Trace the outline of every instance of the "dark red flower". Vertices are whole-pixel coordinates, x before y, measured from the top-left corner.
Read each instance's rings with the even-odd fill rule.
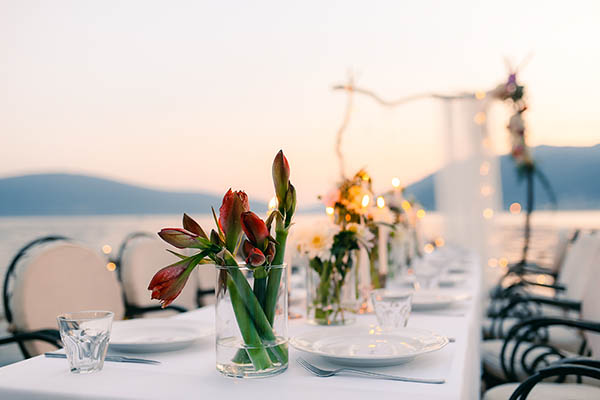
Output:
[[[221,206],[219,210],[219,217],[218,222],[225,236],[225,243],[228,250],[233,252],[238,241],[241,231],[241,214],[249,210],[248,197],[243,191],[232,191],[230,188],[225,195]]]
[[[256,247],[252,247],[247,255],[246,259],[246,263],[251,266],[255,267],[263,265],[266,259],[265,255],[258,249]]]
[[[156,273],[149,284],[148,289],[152,291],[151,298],[160,300],[163,309],[174,301],[177,296],[181,293],[193,268],[190,268],[188,260],[183,260],[179,262],[163,268]]]
[[[276,250],[275,243],[271,241],[270,240],[265,251],[264,252],[266,258],[269,263],[271,263],[275,255]]]
[[[262,250],[266,249],[266,241],[270,234],[268,229],[264,221],[254,213],[250,211],[242,213],[241,218],[241,223],[242,229],[252,244]]]

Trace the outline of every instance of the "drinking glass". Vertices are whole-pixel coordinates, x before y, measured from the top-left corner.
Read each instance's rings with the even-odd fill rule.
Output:
[[[439,287],[439,280],[441,273],[439,270],[425,263],[421,262],[420,264],[415,267],[414,271],[416,280],[415,285],[415,289],[433,289]]]
[[[108,346],[113,318],[114,316],[113,312],[107,311],[82,311],[80,312],[66,313],[58,316],[57,318],[60,334],[70,367],[70,371],[74,373],[89,373],[99,371],[103,368],[104,361]]]
[[[394,329],[406,327],[411,310],[412,300],[412,291],[392,291],[384,289],[378,289],[371,292],[371,298],[379,325],[385,329]]]

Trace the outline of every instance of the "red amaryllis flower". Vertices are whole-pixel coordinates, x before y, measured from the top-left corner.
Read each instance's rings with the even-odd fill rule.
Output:
[[[290,169],[288,161],[284,155],[281,149],[277,154],[273,162],[272,167],[272,174],[274,185],[276,195],[280,209],[285,207],[286,194],[288,190],[289,181],[290,173]]]
[[[265,251],[264,252],[266,258],[269,263],[271,263],[275,255],[276,251],[275,243],[271,241],[270,240]]]
[[[242,229],[250,241],[254,246],[264,250],[266,246],[265,242],[268,238],[270,234],[268,229],[264,221],[254,213],[250,211],[242,213],[241,218],[241,223]]]
[[[228,250],[233,252],[238,241],[241,231],[241,213],[249,211],[248,196],[242,191],[232,191],[230,188],[225,195],[221,206],[219,210],[219,217],[218,221],[221,229],[225,236],[225,243]]]
[[[261,251],[255,247],[251,247],[249,253],[247,253],[246,259],[246,263],[251,266],[255,267],[260,266],[264,264],[266,260],[266,258],[262,251]]]
[[[152,291],[151,298],[160,300],[163,309],[174,301],[177,296],[181,293],[193,268],[186,259],[181,261],[163,268],[156,273],[149,284],[148,289]]]
[[[197,239],[198,235],[193,234],[183,229],[173,228],[169,228],[165,229],[162,229],[158,234],[163,240],[172,245],[178,248],[194,248],[199,247],[199,243]]]
[[[247,237],[242,246],[243,253],[246,258],[246,263],[252,266],[256,266],[263,265],[266,261],[270,263],[273,259],[275,254],[275,244],[270,236],[269,230],[262,219],[252,212],[246,212],[242,214],[242,228]]]

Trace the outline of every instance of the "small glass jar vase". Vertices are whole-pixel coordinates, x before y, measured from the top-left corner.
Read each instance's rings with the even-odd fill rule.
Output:
[[[396,229],[392,230],[388,238],[389,269],[388,274],[388,278],[392,280],[397,278],[401,278],[407,274],[408,266],[407,259],[409,258],[407,254],[407,248],[409,244],[405,227],[397,226]]]
[[[307,318],[310,323],[321,325],[343,325],[355,322],[355,314],[358,310],[359,299],[357,283],[357,270],[359,259],[359,251],[350,251],[338,261],[333,257],[328,260],[322,260],[318,257],[306,258],[306,265],[307,309]]]
[[[287,325],[288,319],[286,265],[253,268],[251,269],[244,266],[236,267],[216,266],[217,272],[215,315],[216,319],[216,369],[227,376],[239,378],[255,378],[272,376],[284,372],[288,366],[288,348]]]

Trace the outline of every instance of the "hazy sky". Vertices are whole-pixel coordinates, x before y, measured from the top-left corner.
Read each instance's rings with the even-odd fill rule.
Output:
[[[292,165],[292,178],[303,201],[313,201],[317,194],[326,192],[339,175],[332,145],[345,105],[344,93],[332,92],[330,85],[344,81],[352,69],[360,83],[391,99],[417,92],[489,89],[505,78],[504,55],[518,61],[531,51],[535,54],[520,76],[527,86],[531,107],[527,115],[531,144],[588,146],[600,142],[600,47],[600,1],[581,2],[359,1],[236,1],[0,1],[0,176],[46,171],[82,172],[155,187],[224,192],[230,185],[266,199],[271,196],[270,164],[276,151],[283,147]],[[344,146],[350,169],[367,166],[381,189],[395,175],[408,184],[440,166],[440,105],[427,100],[398,109],[383,109],[366,99],[356,99],[356,113]],[[505,121],[494,126],[494,145],[498,152],[506,152]]]

